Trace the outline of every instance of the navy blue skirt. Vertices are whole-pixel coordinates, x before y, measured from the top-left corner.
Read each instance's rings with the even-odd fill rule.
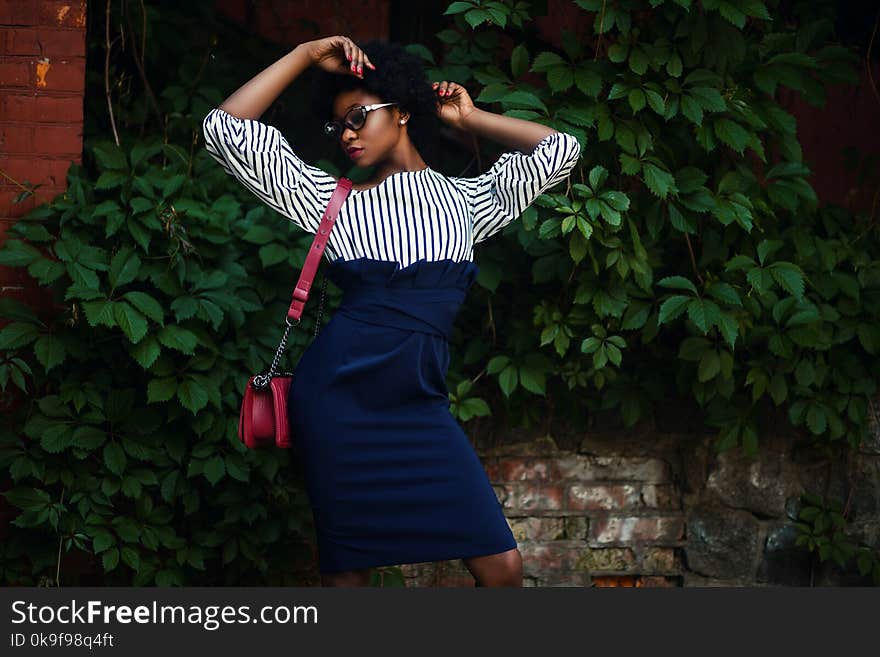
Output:
[[[345,292],[339,309],[304,352],[295,369],[288,400],[295,449],[302,463],[316,531],[320,573],[330,573],[378,566],[437,561],[501,553],[517,546],[487,474],[465,433],[450,412],[446,378],[449,362],[448,337],[455,317],[479,269],[471,261],[421,260],[402,268],[399,263],[365,258],[325,263],[326,275]]]

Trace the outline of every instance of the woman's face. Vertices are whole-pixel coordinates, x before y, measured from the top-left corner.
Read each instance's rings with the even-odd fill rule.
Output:
[[[402,117],[396,104],[368,111],[363,126],[357,130],[344,126],[339,137],[340,148],[359,166],[367,167],[383,160],[394,147],[405,130],[406,124],[399,124]],[[390,102],[364,90],[355,89],[339,93],[333,104],[333,120],[339,121],[342,126],[345,115],[354,107]],[[352,157],[349,153],[349,149],[355,147],[362,149]]]

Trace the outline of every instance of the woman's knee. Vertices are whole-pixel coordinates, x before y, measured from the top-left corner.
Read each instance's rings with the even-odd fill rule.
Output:
[[[505,586],[521,586],[523,573],[522,555],[518,549],[514,549],[505,553]]]
[[[465,559],[465,564],[477,581],[477,586],[488,587],[522,586],[522,557],[517,547],[516,548],[497,554]]]

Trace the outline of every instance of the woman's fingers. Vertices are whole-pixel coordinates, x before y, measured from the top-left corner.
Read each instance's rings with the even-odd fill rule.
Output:
[[[350,38],[343,37],[341,45],[345,57],[348,62],[349,70],[353,73],[357,73],[356,65],[358,49],[354,44]]]
[[[432,85],[437,92],[439,96],[450,96],[453,91],[452,87],[453,87],[455,83],[450,83],[446,81],[440,82],[434,82]]]
[[[359,48],[355,47],[354,52],[354,56],[352,57],[351,66],[352,72],[359,77],[363,79],[363,69],[365,54]]]
[[[345,56],[348,62],[349,69],[352,74],[362,78],[364,69],[366,66],[376,71],[376,66],[372,63],[366,53],[361,49],[348,37],[344,37],[341,44]]]

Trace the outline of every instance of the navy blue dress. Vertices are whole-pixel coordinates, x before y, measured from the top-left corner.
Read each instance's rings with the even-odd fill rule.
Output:
[[[292,429],[303,465],[317,534],[320,571],[325,573],[384,565],[434,561],[497,553],[517,546],[488,477],[469,440],[449,410],[446,376],[449,361],[448,338],[455,316],[478,270],[474,262],[420,261],[402,269],[395,263],[362,258],[351,261],[337,260],[329,265],[325,274],[345,290],[341,306],[304,353],[296,367],[289,395]]]
[[[295,368],[288,403],[295,448],[302,462],[318,540],[319,569],[322,573],[498,554],[517,545],[482,463],[450,410],[446,379],[449,363],[448,337],[457,314],[478,272],[472,248],[518,217],[537,196],[566,178],[578,159],[581,147],[574,136],[556,131],[542,140],[531,153],[505,152],[485,174],[472,178],[447,177],[429,168],[394,173],[372,188],[351,191],[340,211],[326,249],[325,274],[344,291],[341,306],[303,353]],[[261,122],[233,117],[219,108],[211,111],[202,123],[208,151],[230,174],[296,225],[314,235],[337,179],[298,158],[278,130]]]

